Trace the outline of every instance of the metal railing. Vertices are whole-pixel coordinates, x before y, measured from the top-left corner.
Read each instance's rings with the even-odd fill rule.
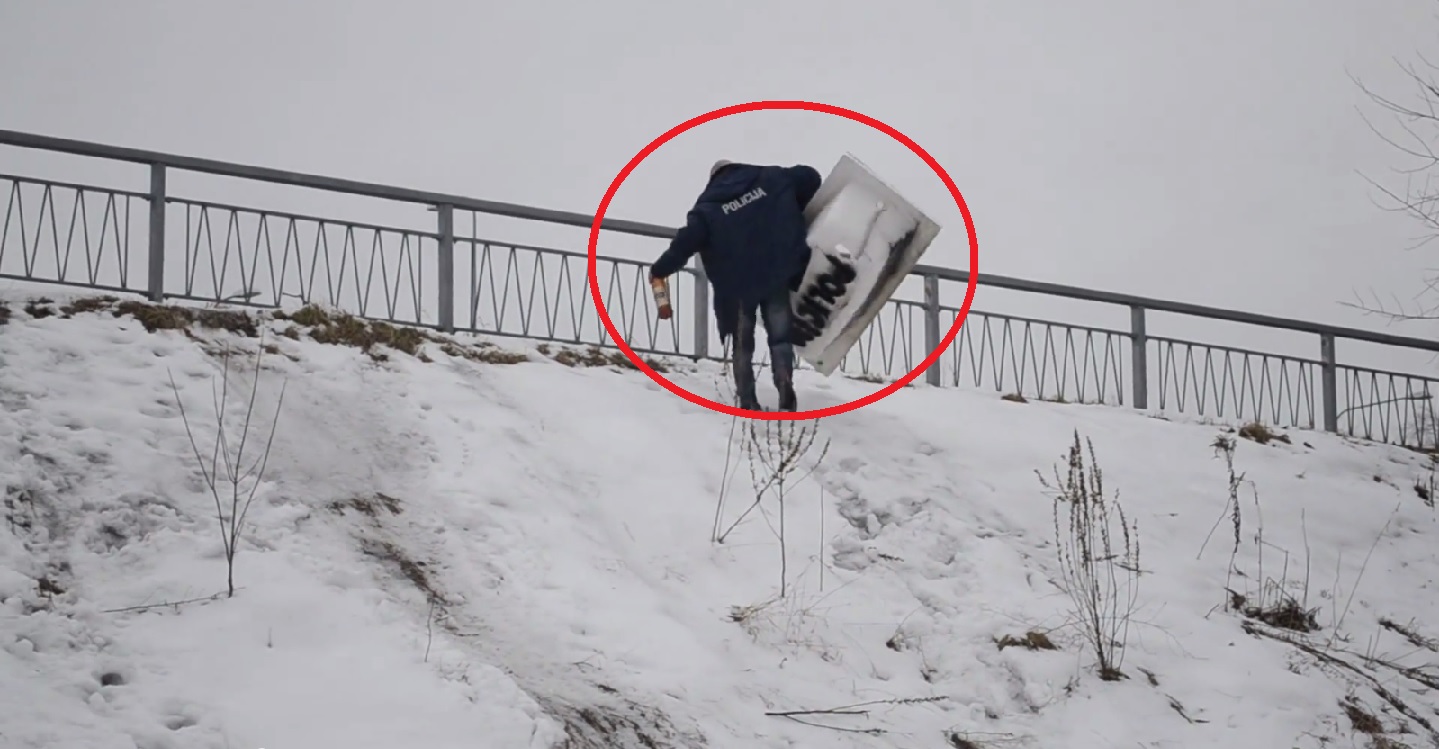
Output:
[[[480,223],[497,217],[576,231],[572,247],[581,247],[593,216],[169,154],[0,130],[0,155],[0,277],[144,295],[152,301],[178,299],[275,307],[312,301],[391,323],[580,344],[613,345],[589,297],[586,252],[484,237]],[[1439,352],[1439,342],[1236,311],[979,273],[979,286],[1129,310],[1129,325],[1104,327],[972,310],[954,342],[923,378],[929,385],[986,388],[1033,398],[1125,406],[1150,411],[1327,431],[1420,448],[1435,447],[1434,378],[1337,361],[1338,340],[1356,341],[1397,350]],[[710,321],[708,292],[701,267],[688,268],[671,280],[675,316],[660,322],[647,285],[648,262],[601,253],[596,272],[612,321],[632,348],[641,353],[714,359],[721,350]],[[925,265],[910,274],[919,292],[900,291],[850,352],[841,371],[860,378],[893,379],[908,373],[939,345],[955,318],[968,280],[967,272]],[[169,182],[176,173],[205,175],[380,201],[363,210],[373,223],[336,217],[332,211],[282,210],[174,195]],[[1308,336],[1317,356],[1310,358],[1149,334],[1151,312],[1236,323]],[[63,154],[145,167],[148,189],[109,187],[12,173],[13,154]],[[604,237],[670,238],[672,228],[609,218],[601,224]],[[418,224],[412,216],[422,209],[432,215]]]

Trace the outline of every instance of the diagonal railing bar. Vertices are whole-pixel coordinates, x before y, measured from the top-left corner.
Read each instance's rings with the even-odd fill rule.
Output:
[[[517,250],[512,247],[506,247],[503,257],[503,265],[504,271],[501,280],[503,293],[499,296],[499,316],[497,320],[497,327],[505,329],[504,321],[510,311],[510,299],[511,289],[514,288],[517,295],[521,293],[517,287],[518,281],[515,275],[515,257]],[[520,332],[523,333],[523,320],[522,318]]]
[[[9,245],[10,229],[12,225],[12,219],[17,210],[17,204],[20,199],[19,191],[20,187],[20,182],[12,182],[10,193],[8,197],[3,225],[0,225],[0,272],[3,272],[6,249]],[[25,242],[23,236],[23,219],[19,225],[19,229],[22,234],[21,244],[23,257]]]
[[[546,275],[543,255],[536,253],[533,258],[531,269],[529,290],[528,294],[529,304],[524,307],[524,330],[528,337],[532,332],[531,326],[534,312],[535,292],[537,288],[548,288],[543,282]],[[541,306],[542,314],[545,308]]]
[[[388,319],[395,317],[395,305],[396,301],[391,292],[388,275],[385,271],[385,255],[383,237],[380,233],[376,232],[370,235],[370,246],[365,274],[364,295],[367,301],[374,290],[376,278],[376,266],[380,268],[380,291],[384,305],[385,315]],[[357,255],[356,262],[356,269],[357,273],[360,263]]]
[[[239,235],[241,231],[238,213],[234,211],[229,211],[227,216],[225,245],[220,260],[220,267],[217,274],[215,270],[215,262],[212,246],[210,262],[211,272],[215,293],[222,299],[230,296],[227,291],[231,254],[244,256],[241,248]],[[241,271],[243,275],[243,259],[240,257]]]
[[[72,202],[63,258],[59,263],[61,277],[68,277],[69,264],[75,244],[77,225],[81,233],[87,257],[87,268],[88,268],[90,236],[88,230],[88,223],[80,221],[81,212],[85,207],[85,193],[81,192],[76,195],[76,199]]]
[[[47,185],[42,192],[41,202],[37,216],[37,230],[36,235],[37,239],[34,251],[30,255],[27,264],[27,270],[32,270],[39,257],[41,238],[44,234],[46,210],[48,206],[50,219],[49,225],[52,236],[52,245],[55,249],[57,264],[59,255],[58,250],[59,243],[53,204],[51,187]],[[58,277],[64,278],[63,270]]]
[[[1029,373],[1032,366],[1034,375],[1033,386],[1038,392],[1043,393],[1047,384],[1048,364],[1041,355],[1036,353],[1036,342],[1039,337],[1034,326],[1026,322],[1023,326],[1019,366],[1020,376],[1017,383],[1020,392],[1026,389],[1029,384]]]
[[[273,261],[273,252],[269,234],[269,227],[268,216],[261,213],[256,216],[253,244],[254,250],[253,260],[247,268],[243,252],[238,260],[241,267],[241,290],[238,295],[240,299],[251,300],[258,294],[257,285],[259,270],[263,260]]]

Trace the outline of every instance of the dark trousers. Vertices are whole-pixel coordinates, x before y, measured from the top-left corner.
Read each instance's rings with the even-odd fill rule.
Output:
[[[779,393],[779,409],[796,411],[796,399],[793,387],[795,356],[792,344],[789,342],[792,318],[788,288],[784,287],[757,305],[740,309],[735,339],[734,372],[740,409],[759,410],[753,367],[753,357],[755,346],[756,311],[763,322],[768,340],[774,384]]]

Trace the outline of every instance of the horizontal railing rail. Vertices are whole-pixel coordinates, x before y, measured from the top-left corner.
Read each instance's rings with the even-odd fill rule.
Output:
[[[595,219],[585,214],[0,129],[0,145],[147,167],[149,189],[125,189],[21,174],[0,154],[0,277],[144,295],[156,302],[169,298],[277,307],[292,303],[322,302],[371,319],[438,329],[613,347],[590,297],[587,252],[540,243],[483,237],[474,218],[486,215],[587,231]],[[1439,343],[1428,339],[978,272],[977,286],[1128,310],[1128,329],[973,309],[954,340],[923,376],[928,385],[982,388],[1045,400],[1125,406],[1150,411],[1327,431],[1428,449],[1436,445],[1435,378],[1338,360],[1338,341],[1360,342],[1394,351],[1439,353]],[[708,286],[698,263],[672,278],[673,317],[659,321],[647,281],[648,262],[599,253],[595,275],[612,321],[629,346],[641,353],[707,359],[723,358],[710,318]],[[899,293],[864,332],[840,367],[847,376],[876,380],[900,378],[921,364],[953,324],[970,272],[921,264],[910,272],[923,289],[915,300]],[[425,207],[434,215],[427,226],[336,218],[331,211],[174,195],[169,188],[170,172],[188,172]],[[1151,312],[1311,336],[1313,358],[1149,333]],[[672,227],[605,218],[600,231],[661,241],[675,235]]]

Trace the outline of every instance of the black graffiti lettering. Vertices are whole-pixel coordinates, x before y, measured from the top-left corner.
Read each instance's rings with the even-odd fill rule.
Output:
[[[829,256],[830,268],[816,278],[814,282],[804,290],[795,308],[793,339],[796,344],[803,345],[815,339],[830,323],[834,305],[858,275],[855,267],[850,264],[838,261],[833,256]]]
[[[801,299],[796,310],[797,315],[803,318],[807,318],[819,327],[823,327],[824,323],[828,316],[829,312],[827,308],[822,305],[810,295]]]
[[[834,262],[831,257],[831,268],[816,279],[816,283],[813,293],[823,299],[831,305],[843,295],[849,284],[855,280],[858,274],[850,264]]]
[[[854,281],[857,277],[857,271],[852,264],[841,262],[836,262],[832,260],[832,273],[835,279],[840,283],[846,285]]]
[[[830,274],[828,273],[818,278],[813,294],[822,299],[827,303],[832,305],[842,296],[845,290],[845,284],[840,283]]]
[[[816,338],[819,334],[819,330],[815,329],[806,322],[799,322],[792,327],[792,342],[801,346],[805,345]]]

